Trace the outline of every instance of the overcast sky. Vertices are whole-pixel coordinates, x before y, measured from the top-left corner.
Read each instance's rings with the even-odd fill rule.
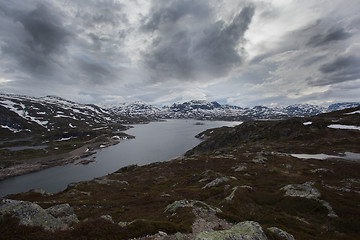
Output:
[[[142,101],[158,105],[194,99],[201,99],[240,106],[271,105],[287,105],[297,103],[328,105],[334,102],[360,101],[360,0],[354,0],[172,0],[5,0],[0,2],[0,92],[22,94],[34,96],[57,95],[77,102],[110,104],[121,102]]]

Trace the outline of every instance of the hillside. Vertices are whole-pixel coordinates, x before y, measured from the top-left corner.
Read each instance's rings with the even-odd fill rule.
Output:
[[[195,239],[308,239],[312,240],[331,239],[358,239],[360,227],[359,215],[360,189],[360,152],[358,146],[360,139],[360,107],[308,117],[274,121],[249,121],[233,128],[210,129],[198,135],[205,140],[197,147],[187,153],[185,157],[162,163],[155,163],[140,167],[135,165],[123,168],[109,175],[89,181],[71,184],[63,191],[53,195],[37,190],[6,197],[11,199],[35,202],[40,205],[44,215],[59,222],[46,228],[51,230],[62,226],[63,231],[52,233],[37,227],[23,225],[17,226],[18,220],[9,216],[3,219],[0,235],[6,238],[49,239]],[[10,206],[23,206],[22,213],[26,213],[25,208],[32,212],[39,208],[27,202],[3,200],[0,206],[0,210],[21,218],[17,211],[3,210]],[[41,221],[36,224],[45,227]],[[62,209],[56,213],[53,209]],[[66,227],[73,224],[73,228]]]
[[[7,94],[0,94],[0,179],[67,163],[73,161],[81,156],[88,155],[100,145],[108,145],[115,144],[120,138],[129,137],[121,131],[128,129],[123,124],[131,123],[139,121],[139,119],[122,116],[114,115],[103,109],[95,105],[77,103],[53,96],[37,98],[26,96]]]

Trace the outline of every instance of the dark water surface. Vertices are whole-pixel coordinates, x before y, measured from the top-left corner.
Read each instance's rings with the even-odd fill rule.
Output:
[[[113,172],[125,166],[133,164],[144,165],[154,162],[170,160],[184,153],[201,142],[193,136],[207,129],[224,126],[233,126],[241,123],[238,122],[212,121],[201,121],[204,125],[196,124],[200,121],[192,120],[168,120],[165,122],[155,122],[137,125],[125,132],[136,137],[135,139],[127,140],[122,140],[120,144],[99,150],[95,156],[96,161],[87,165],[79,165],[71,164],[59,166],[28,174],[0,181],[0,197],[11,193],[15,193],[27,191],[31,189],[40,188],[52,193],[60,191],[65,189],[69,183],[90,180]]]

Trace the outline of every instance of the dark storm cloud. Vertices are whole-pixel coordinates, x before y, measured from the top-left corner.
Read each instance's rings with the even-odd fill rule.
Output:
[[[81,71],[77,73],[80,74],[83,79],[87,79],[88,82],[94,84],[105,84],[113,80],[114,76],[112,69],[104,63],[95,62],[91,60],[89,60],[82,58],[77,58],[76,61],[77,66],[78,66]]]
[[[209,11],[207,5],[199,5],[194,9],[186,5],[180,8],[177,5],[178,1],[171,2],[177,7],[171,5],[165,8],[161,8],[154,12],[149,21],[143,26],[147,30],[156,31],[158,37],[154,40],[152,45],[144,55],[145,62],[146,66],[154,72],[153,78],[160,80],[170,78],[191,80],[200,78],[225,76],[232,68],[241,64],[243,60],[243,50],[239,47],[244,40],[244,34],[248,28],[254,13],[254,6],[249,6],[245,7],[228,23],[222,20],[214,21],[205,11]],[[189,25],[183,26],[184,21]],[[199,22],[204,24],[198,26]],[[192,2],[185,2],[192,5]],[[198,27],[191,27],[191,24]],[[181,19],[186,16],[186,20]],[[197,12],[201,12],[198,16]]]
[[[340,28],[336,29],[331,29],[323,34],[317,34],[310,38],[306,44],[309,46],[316,47],[328,44],[335,41],[339,41],[348,39],[352,35],[348,32],[346,32],[343,28]]]
[[[16,14],[8,14],[12,19],[17,29],[10,29],[14,32],[8,34],[12,37],[5,38],[1,51],[16,62],[17,62],[17,68],[21,69],[27,72],[31,75],[36,75],[51,74],[58,66],[55,55],[61,55],[65,52],[64,48],[68,42],[69,38],[72,35],[61,25],[61,21],[55,16],[57,15],[47,7],[39,3],[34,10],[28,12],[22,11],[16,11]],[[23,27],[19,29],[19,23]]]
[[[315,83],[315,85],[323,85],[332,84],[360,79],[360,57],[353,55],[348,56],[341,56],[336,58],[333,62],[327,63],[322,65],[319,70],[323,74],[323,78],[318,82]]]
[[[40,54],[48,55],[61,49],[67,42],[68,38],[70,34],[61,24],[59,19],[51,13],[49,9],[43,5],[38,5],[36,9],[27,14],[23,16],[19,19],[25,30],[31,37],[26,43],[31,50]]]

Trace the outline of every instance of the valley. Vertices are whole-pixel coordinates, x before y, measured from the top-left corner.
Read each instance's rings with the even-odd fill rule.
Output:
[[[42,190],[35,190],[6,196],[0,205],[3,216],[2,227],[0,231],[1,235],[20,238],[25,235],[30,239],[177,239],[315,239],[357,239],[360,227],[358,218],[360,197],[360,163],[359,154],[360,130],[345,126],[360,126],[359,106],[338,111],[310,116],[268,121],[260,120],[250,120],[234,127],[224,127],[206,130],[196,135],[203,141],[184,155],[170,161],[152,163],[145,165],[129,165],[107,175],[90,180],[69,184],[65,190],[57,193],[48,193]],[[25,224],[21,218],[29,212],[42,212],[41,218]],[[299,154],[326,154],[326,158],[306,157]],[[51,209],[64,209],[66,204],[67,214],[57,215]],[[51,218],[56,224],[48,225],[43,222],[45,218]],[[345,154],[353,154],[351,160],[343,159]],[[65,221],[63,217],[71,217],[72,221]],[[21,214],[15,210],[22,206]],[[333,128],[334,123],[341,127]]]

